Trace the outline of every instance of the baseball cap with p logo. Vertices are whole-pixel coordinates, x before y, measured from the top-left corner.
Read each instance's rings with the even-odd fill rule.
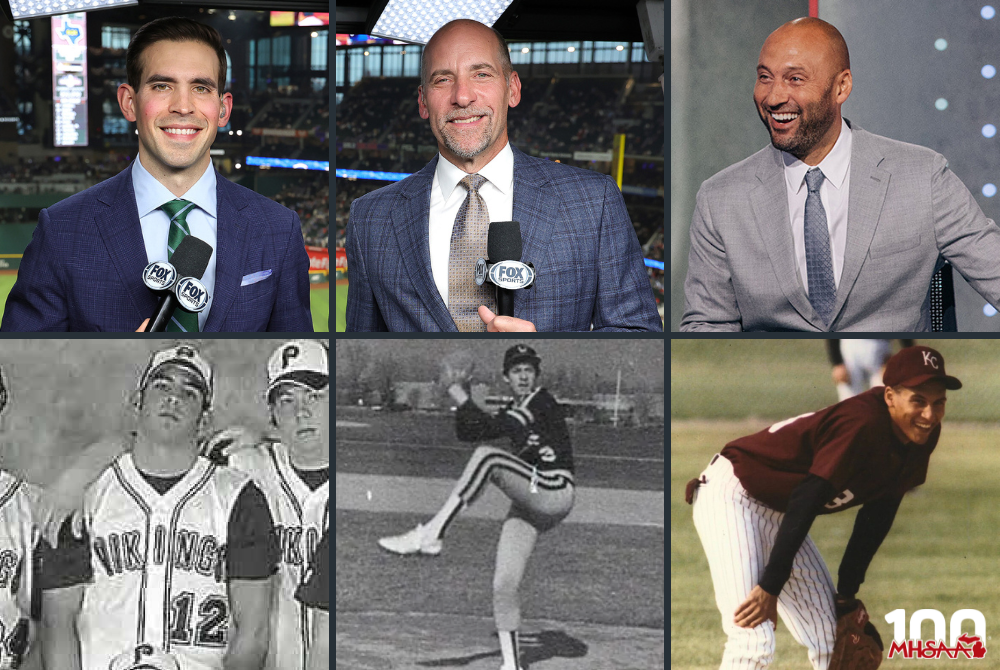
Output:
[[[294,340],[282,344],[271,356],[268,362],[268,380],[267,395],[270,402],[275,388],[284,383],[290,383],[318,391],[329,386],[329,365],[327,348],[319,342],[307,340]]]
[[[884,385],[893,387],[900,386],[913,387],[932,380],[941,381],[947,390],[957,390],[963,387],[961,383],[957,378],[946,375],[944,357],[937,351],[929,347],[919,345],[902,349],[887,361],[883,379]]]

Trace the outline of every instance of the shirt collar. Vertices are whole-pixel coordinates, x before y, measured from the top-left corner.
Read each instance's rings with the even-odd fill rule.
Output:
[[[852,131],[849,125],[842,119],[841,132],[834,146],[826,157],[816,166],[810,166],[786,152],[782,151],[781,155],[784,165],[784,174],[788,188],[792,193],[797,193],[803,184],[806,172],[814,167],[819,167],[827,181],[838,190],[842,187],[848,173],[850,166],[852,143]]]
[[[495,187],[506,195],[510,193],[513,185],[513,154],[508,141],[501,150],[488,164],[477,172],[484,177]],[[436,169],[436,174],[443,199],[446,203],[452,196],[460,181],[469,174],[453,164],[444,157],[440,155]]]
[[[164,204],[178,198],[145,169],[137,157],[133,164],[132,177],[138,212],[140,219],[158,209]],[[193,203],[205,213],[213,218],[217,218],[216,175],[214,167],[210,162],[205,172],[197,182],[181,197]]]

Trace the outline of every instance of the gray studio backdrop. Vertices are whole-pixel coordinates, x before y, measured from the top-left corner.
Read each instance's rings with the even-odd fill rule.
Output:
[[[991,219],[1000,218],[1000,194],[987,198],[981,190],[987,182],[1000,186],[1000,133],[988,139],[981,132],[986,123],[1000,127],[1000,73],[989,80],[981,72],[988,63],[1000,70],[1000,14],[987,21],[981,14],[985,1],[959,0],[819,0],[819,16],[840,28],[850,48],[854,89],[842,112],[852,123],[877,134],[925,146],[943,154]],[[768,143],[767,133],[753,107],[752,90],[759,49],[767,35],[785,21],[808,14],[808,0],[671,0],[671,331],[678,328],[683,309],[683,282],[687,271],[688,233],[697,190],[703,181],[720,170],[754,153]],[[982,310],[986,302],[955,273],[958,326],[963,331],[1000,331],[1000,315],[987,317]],[[948,101],[944,111],[934,105],[939,98]]]

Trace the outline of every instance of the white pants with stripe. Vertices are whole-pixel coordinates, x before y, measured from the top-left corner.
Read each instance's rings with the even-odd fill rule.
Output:
[[[882,385],[882,368],[891,355],[891,341],[882,339],[843,339],[840,343],[840,351],[850,379],[848,384],[838,385],[838,397],[841,401],[858,394],[876,386]]]
[[[767,507],[749,496],[735,475],[730,461],[718,454],[703,474],[705,481],[697,490],[693,506],[694,522],[708,559],[723,628],[728,637],[720,669],[725,670],[751,670],[768,667],[773,660],[775,649],[775,626],[769,621],[751,629],[737,627],[733,615],[762,577],[784,514]],[[810,663],[815,670],[827,670],[834,645],[836,626],[834,603],[834,584],[823,559],[811,538],[807,537],[794,559],[792,572],[778,599],[778,615],[798,642],[807,648]]]

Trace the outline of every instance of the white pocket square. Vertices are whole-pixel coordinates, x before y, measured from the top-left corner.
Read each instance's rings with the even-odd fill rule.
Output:
[[[272,274],[272,269],[266,270],[246,275],[242,278],[241,287],[253,284],[263,280]]]

